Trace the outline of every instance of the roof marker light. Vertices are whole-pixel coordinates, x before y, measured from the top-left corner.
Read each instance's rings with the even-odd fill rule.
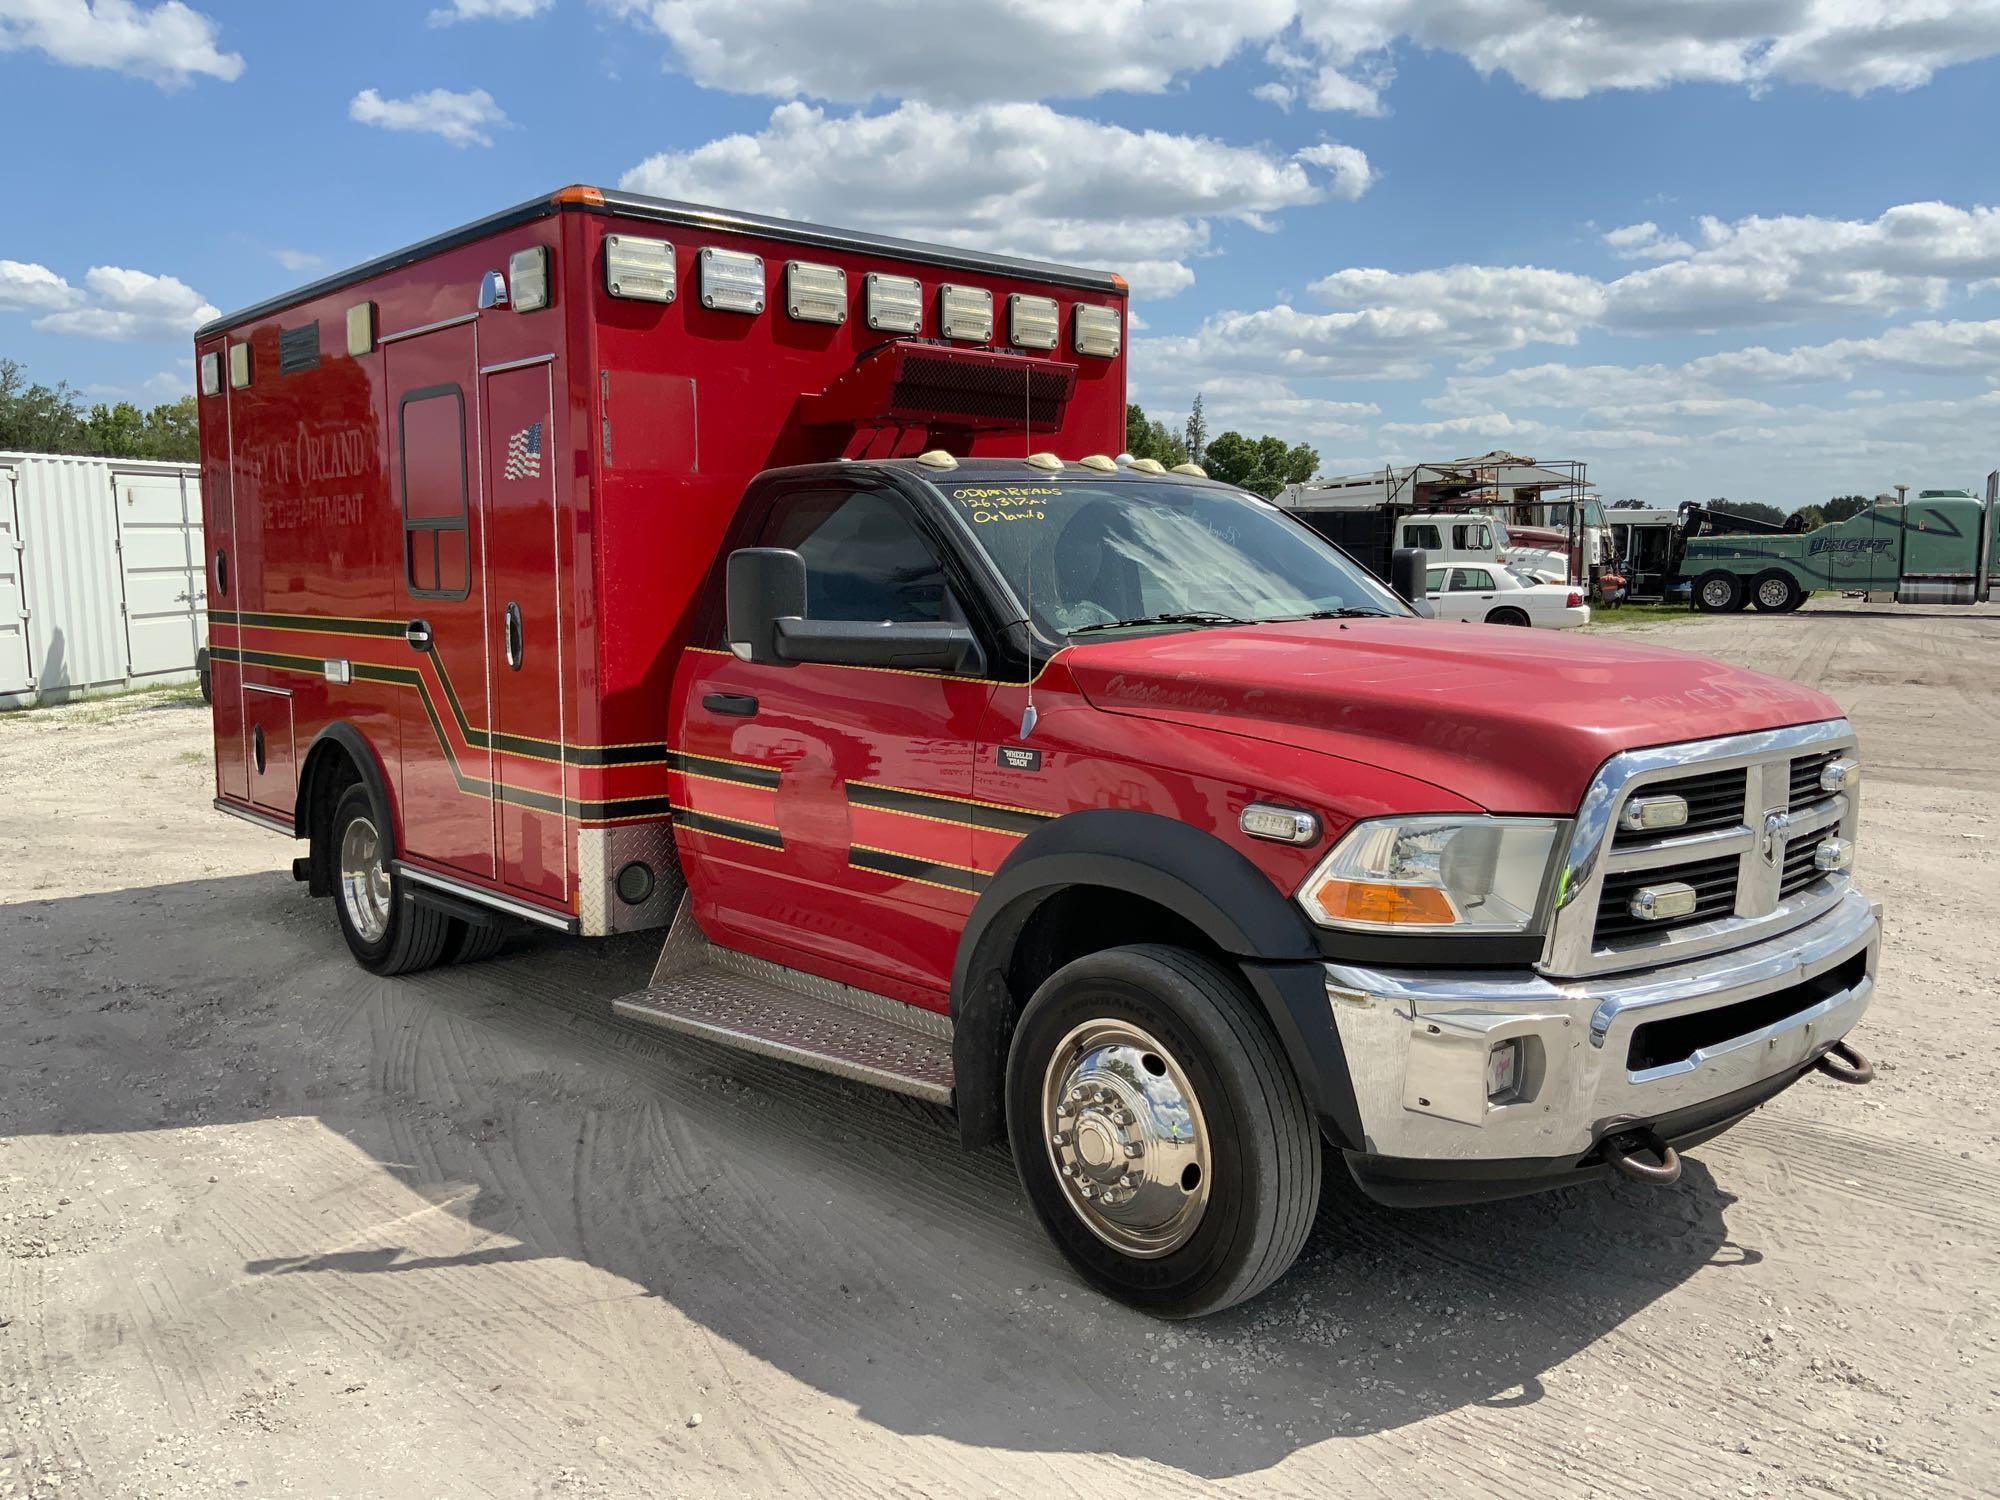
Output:
[[[704,308],[750,314],[761,314],[765,305],[764,263],[761,256],[705,246],[700,252],[700,301]]]
[[[1164,474],[1167,470],[1159,461],[1151,458],[1134,458],[1131,463],[1130,467],[1141,472],[1152,474]]]
[[[1055,454],[1048,452],[1038,452],[1027,456],[1025,462],[1031,467],[1050,472],[1060,471],[1063,467],[1063,460]]]
[[[941,331],[946,339],[985,343],[991,342],[993,333],[993,305],[991,292],[984,288],[945,284],[939,290]]]
[[[909,333],[919,333],[922,323],[921,284],[915,279],[870,272],[865,276],[865,323],[870,330]]]
[[[1172,466],[1170,472],[1188,476],[1206,479],[1208,475],[1206,470],[1199,465],[1191,462],[1185,462]]]
[[[1056,299],[1017,293],[1008,297],[1010,342],[1018,347],[1050,350],[1056,348],[1059,331],[1058,308]]]
[[[1117,467],[1115,461],[1106,455],[1091,455],[1079,460],[1079,466],[1097,472],[1115,472]]]
[[[786,302],[788,314],[795,319],[836,325],[844,323],[848,314],[847,284],[845,271],[837,267],[800,261],[789,261],[786,266]]]
[[[662,303],[673,303],[677,294],[675,246],[667,240],[612,233],[604,239],[605,290],[615,298]]]
[[[958,465],[957,460],[944,449],[933,449],[918,455],[916,461],[924,466],[941,471],[955,469]]]

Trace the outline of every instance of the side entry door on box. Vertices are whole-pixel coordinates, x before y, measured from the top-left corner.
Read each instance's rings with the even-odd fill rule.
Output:
[[[469,322],[385,344],[391,475],[402,533],[400,595],[408,616],[404,643],[388,642],[390,687],[401,701],[400,853],[488,881],[496,874],[494,821],[490,795],[493,772],[488,727],[487,593],[484,586],[475,335]]]
[[[550,449],[552,361],[495,370],[482,376],[486,513],[487,659],[491,664],[491,718],[499,878],[507,887],[535,899],[566,903],[570,892],[564,729],[566,646],[559,588],[559,541],[553,454]]]

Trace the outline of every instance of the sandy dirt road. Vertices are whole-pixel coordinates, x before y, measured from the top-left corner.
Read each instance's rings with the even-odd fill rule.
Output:
[[[202,707],[145,699],[0,718],[0,1496],[1327,1495],[1979,1497],[2000,1488],[2000,1158],[1993,1077],[2000,1054],[2000,771],[2000,613],[1814,605],[1801,615],[1644,624],[1640,634],[1824,685],[1851,710],[1869,762],[1861,875],[1889,907],[1882,989],[1857,1039],[1884,1067],[1869,1089],[1809,1080],[1706,1149],[1669,1191],[1609,1184],[1476,1209],[1392,1213],[1334,1185],[1294,1273],[1256,1303],[1193,1326],[1155,1324],[1078,1286],[1033,1224],[1003,1156],[960,1154],[946,1117],[921,1105],[614,1020],[605,1001],[644,980],[654,943],[523,940],[495,963],[384,982],[350,964],[327,910],[287,878],[288,845],[210,811]]]

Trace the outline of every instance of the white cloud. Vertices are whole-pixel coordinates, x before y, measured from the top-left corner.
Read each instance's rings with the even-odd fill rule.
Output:
[[[434,134],[456,146],[493,145],[490,130],[508,125],[507,116],[484,89],[459,92],[436,88],[401,99],[385,99],[373,88],[361,90],[349,104],[349,117],[358,122],[391,130]]]
[[[634,166],[620,181],[627,189],[804,219],[867,224],[888,233],[1117,269],[1140,296],[1169,296],[1193,283],[1192,259],[1209,252],[1211,223],[1227,219],[1266,229],[1271,212],[1364,191],[1371,170],[1363,153],[1344,147],[1310,148],[1299,160],[1198,136],[1131,130],[1067,115],[1039,104],[998,104],[956,112],[913,101],[879,114],[834,114],[797,102],[776,107],[764,131],[720,137],[692,150],[662,152]]]
[[[219,315],[219,310],[177,278],[115,267],[90,267],[84,278],[85,297],[76,305],[39,317],[33,325],[37,330],[105,340],[182,340],[196,328]]]
[[[894,98],[956,104],[1086,97],[1109,91],[1159,92],[1180,75],[1218,65],[1246,44],[1273,36],[1292,19],[1294,0],[989,0],[977,5],[915,4],[900,0],[598,0],[605,9],[643,24],[668,39],[680,69],[702,86],[752,94],[858,103]]]
[[[271,251],[272,256],[285,270],[296,273],[302,273],[314,270],[325,264],[324,257],[316,253],[294,249],[281,248]]]
[[[1682,257],[1695,254],[1695,247],[1684,239],[1665,235],[1653,221],[1645,221],[1612,230],[1603,235],[1603,242],[1621,259],[1665,259]]]
[[[449,5],[431,12],[427,19],[431,25],[447,25],[460,21],[489,19],[506,21],[530,19],[546,11],[553,4],[553,0],[451,0]]]
[[[1681,81],[1762,87],[1781,82],[1809,84],[1859,94],[1880,88],[1908,89],[1923,84],[1939,69],[2000,53],[2000,0],[1696,0],[1680,3],[1578,5],[1557,0],[1301,0],[1298,27],[1273,59],[1315,107],[1380,114],[1388,57],[1399,42],[1456,54],[1483,75],[1504,74],[1538,97],[1569,100],[1608,90],[1660,88]]]
[[[46,267],[39,264],[0,259],[0,312],[58,310],[74,306],[81,300],[81,294],[64,279]]]
[[[109,402],[127,401],[143,407],[173,401],[193,393],[193,372],[191,366],[183,366],[157,373],[134,386],[95,384],[83,386],[82,395],[93,400]]]
[[[152,81],[162,87],[182,87],[201,75],[233,82],[245,68],[241,55],[218,50],[219,27],[205,14],[174,0],[148,7],[123,0],[0,0],[0,51],[35,50],[64,65],[108,68]]]

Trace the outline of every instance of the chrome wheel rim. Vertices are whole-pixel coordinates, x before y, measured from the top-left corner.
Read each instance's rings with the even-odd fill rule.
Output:
[[[1123,1253],[1144,1259],[1167,1255],[1187,1243],[1201,1221],[1212,1185],[1210,1145],[1199,1103],[1182,1067],[1157,1040],[1130,1022],[1100,1018],[1076,1027],[1055,1047],[1045,1074],[1042,1102],[1044,1143],[1066,1201],[1092,1234]]]
[[[1768,580],[1759,586],[1758,601],[1768,608],[1776,608],[1785,602],[1788,591],[1784,583],[1778,580]]]
[[[367,942],[379,942],[388,930],[391,894],[391,883],[378,830],[369,818],[358,817],[349,822],[343,834],[339,854],[341,902],[355,931]]]
[[[1703,587],[1702,597],[1705,603],[1718,607],[1727,603],[1729,595],[1728,585],[1720,581],[1712,581]]]

